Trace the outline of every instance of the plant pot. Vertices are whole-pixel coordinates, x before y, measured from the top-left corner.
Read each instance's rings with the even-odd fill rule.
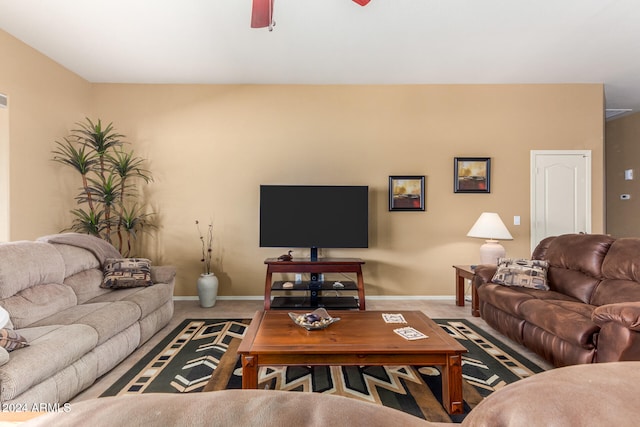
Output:
[[[197,287],[200,305],[202,307],[207,308],[215,306],[218,290],[218,279],[212,272],[207,274],[201,274],[197,281]]]

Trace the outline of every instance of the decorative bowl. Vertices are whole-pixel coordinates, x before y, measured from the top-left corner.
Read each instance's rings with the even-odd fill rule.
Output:
[[[290,312],[288,314],[295,324],[309,330],[307,331],[324,329],[341,319],[338,317],[331,317],[324,308],[319,308],[310,313],[299,314]]]

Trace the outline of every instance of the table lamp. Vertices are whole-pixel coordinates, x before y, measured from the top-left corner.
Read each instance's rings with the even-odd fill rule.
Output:
[[[506,252],[504,247],[497,240],[512,240],[513,238],[498,214],[489,212],[483,212],[467,234],[468,237],[480,238],[487,239],[480,249],[481,264],[497,264],[498,259],[505,256]]]

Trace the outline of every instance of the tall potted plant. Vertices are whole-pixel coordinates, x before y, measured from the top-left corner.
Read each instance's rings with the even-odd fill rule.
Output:
[[[144,166],[145,160],[124,149],[124,136],[115,131],[112,122],[104,127],[100,119],[95,123],[87,117],[84,122],[80,122],[63,141],[56,141],[56,147],[53,151],[53,160],[76,170],[81,176],[82,185],[75,199],[80,207],[71,211],[74,217],[72,225],[64,231],[73,231],[95,235],[111,243],[125,256],[131,256],[133,240],[144,227],[148,229],[155,227],[151,220],[151,214],[144,212],[144,208],[135,201],[139,199],[136,183],[140,181],[147,183],[152,180],[151,174]]]

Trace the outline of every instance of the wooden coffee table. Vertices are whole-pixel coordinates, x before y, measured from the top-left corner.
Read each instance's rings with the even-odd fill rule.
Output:
[[[238,349],[242,359],[243,378],[242,385],[243,389],[258,388],[258,366],[276,366],[350,365],[355,366],[404,365],[441,366],[443,406],[451,414],[463,412],[461,355],[468,350],[420,311],[391,311],[403,315],[408,324],[388,324],[384,322],[381,311],[331,311],[330,315],[342,319],[323,330],[309,331],[293,323],[286,312],[269,310],[256,313]],[[430,337],[426,339],[409,341],[396,334],[393,330],[405,326],[410,326]]]

